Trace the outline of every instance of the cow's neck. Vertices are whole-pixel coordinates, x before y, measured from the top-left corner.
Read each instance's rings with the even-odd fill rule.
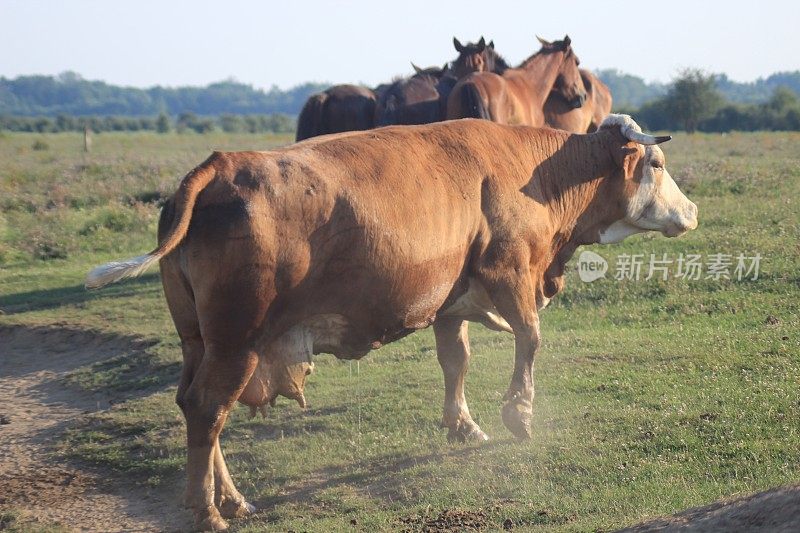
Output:
[[[601,132],[591,135],[564,135],[553,149],[550,155],[538,164],[528,185],[528,194],[542,202],[547,207],[549,223],[548,233],[539,233],[539,237],[550,243],[549,266],[545,275],[545,294],[549,297],[560,289],[564,266],[579,246],[599,241],[599,232],[614,214],[613,210],[617,208],[615,203],[602,198],[602,187],[605,180],[610,178],[617,170],[613,155],[612,147],[615,140],[610,132]],[[546,138],[534,134],[533,147]],[[548,279],[552,281],[553,288],[547,289]]]
[[[519,68],[524,72],[530,86],[534,89],[533,93],[534,100],[531,104],[535,107],[541,107],[553,88],[557,78],[564,56],[563,52],[545,53],[539,52],[522,63]]]
[[[528,185],[528,193],[546,206],[553,231],[571,239],[573,235],[584,234],[597,225],[600,220],[608,215],[608,202],[597,201],[598,191],[606,179],[615,173],[617,165],[613,156],[612,146],[615,141],[611,133],[605,131],[587,135],[571,135],[564,133],[560,140],[547,148],[541,145],[548,137],[552,138],[552,132],[548,136],[534,133],[533,146],[541,152],[543,148],[549,155],[539,162],[533,172],[533,178]]]

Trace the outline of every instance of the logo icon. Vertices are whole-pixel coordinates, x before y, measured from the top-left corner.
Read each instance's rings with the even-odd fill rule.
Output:
[[[581,252],[577,263],[578,273],[581,280],[588,283],[604,277],[608,269],[608,263],[603,257],[596,253],[587,250]]]

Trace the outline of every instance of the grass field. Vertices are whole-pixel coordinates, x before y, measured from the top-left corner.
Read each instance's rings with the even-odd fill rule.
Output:
[[[321,355],[305,392],[311,406],[304,412],[285,400],[264,419],[248,420],[245,407],[236,410],[223,433],[223,448],[240,490],[262,510],[250,519],[232,522],[235,531],[423,530],[437,527],[502,529],[504,525],[546,531],[609,530],[721,498],[800,482],[800,135],[783,133],[678,136],[664,147],[669,171],[699,208],[700,228],[680,239],[638,235],[619,245],[590,247],[610,262],[606,278],[585,284],[571,271],[566,289],[541,316],[543,345],[537,356],[533,440],[517,443],[503,427],[498,412],[513,366],[513,337],[471,325],[473,358],[467,384],[471,412],[492,440],[483,446],[450,445],[439,427],[443,388],[431,331],[421,332],[370,354],[357,364]],[[143,347],[73,369],[63,380],[72,389],[116,391],[121,401],[53,437],[55,452],[117,479],[176,492],[164,511],[178,508],[183,479],[183,421],[173,399],[180,358],[179,345],[167,311],[156,270],[139,279],[87,294],[82,286],[85,273],[100,262],[144,253],[154,246],[159,202],[173,191],[179,179],[215,149],[264,149],[290,140],[257,136],[121,134],[96,135],[91,154],[83,154],[79,135],[0,135],[0,325],[50,326],[146,340]],[[698,254],[704,267],[699,280],[677,278],[679,257]],[[642,254],[641,279],[614,279],[625,257]],[[760,257],[758,278],[736,279],[737,255]],[[706,279],[715,254],[730,254],[729,279]],[[647,278],[650,255],[667,260],[668,279]]]

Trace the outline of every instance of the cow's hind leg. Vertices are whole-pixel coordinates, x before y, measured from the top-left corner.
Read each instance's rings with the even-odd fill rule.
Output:
[[[228,470],[220,447],[219,438],[217,438],[214,449],[214,471],[215,493],[215,504],[223,518],[240,518],[252,513],[255,511],[255,507],[246,501],[236,488]]]
[[[452,442],[485,441],[489,438],[472,419],[466,402],[464,388],[464,381],[468,368],[470,353],[468,334],[468,322],[459,319],[443,317],[434,322],[434,328],[438,359],[443,371],[445,383],[445,396],[442,426],[448,428],[448,440]]]
[[[203,531],[217,531],[226,529],[227,525],[215,504],[215,489],[218,484],[215,480],[214,472],[217,461],[217,444],[219,435],[227,418],[228,413],[252,374],[257,362],[256,353],[250,350],[224,350],[212,344],[206,344],[203,358],[191,383],[182,398],[181,407],[186,417],[187,429],[187,475],[187,498],[195,516],[196,527]],[[218,486],[228,486],[223,480]]]

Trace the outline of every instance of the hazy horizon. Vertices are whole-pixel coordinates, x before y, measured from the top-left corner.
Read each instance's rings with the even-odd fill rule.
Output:
[[[473,1],[430,3],[412,0],[398,8],[365,1],[324,2],[320,0],[277,6],[240,0],[225,3],[224,9],[209,1],[159,3],[152,0],[109,2],[82,0],[64,2],[0,0],[0,15],[6,23],[0,38],[0,75],[10,79],[22,75],[56,75],[71,70],[86,79],[139,88],[201,86],[230,79],[266,90],[275,85],[284,90],[306,82],[377,84],[411,71],[410,61],[422,66],[439,65],[457,56],[451,41],[454,35],[464,42],[477,40],[481,35],[494,40],[498,51],[514,65],[540,48],[534,35],[555,40],[569,34],[583,67],[594,70],[613,69],[643,78],[646,82],[669,82],[682,68],[697,68],[741,82],[751,82],[777,72],[800,70],[800,37],[794,28],[793,5],[783,1],[769,3],[770,9],[743,2],[729,2],[720,7],[681,0],[662,5],[625,2],[579,2],[539,5],[505,2],[500,8]]]

